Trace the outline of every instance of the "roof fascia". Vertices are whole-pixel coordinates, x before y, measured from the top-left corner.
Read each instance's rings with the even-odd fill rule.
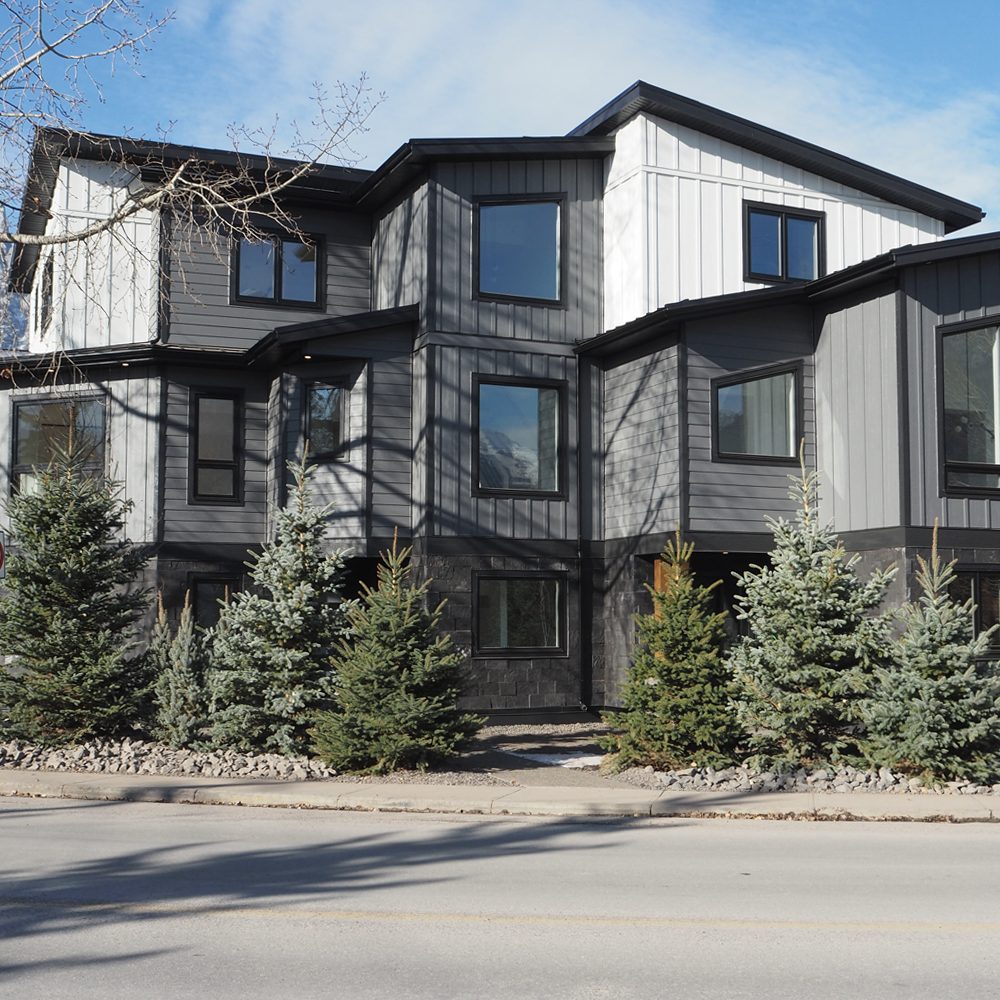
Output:
[[[641,111],[652,114],[794,165],[943,221],[947,233],[981,221],[984,215],[981,208],[811,143],[638,80],[585,121],[569,132],[569,136],[608,134]]]

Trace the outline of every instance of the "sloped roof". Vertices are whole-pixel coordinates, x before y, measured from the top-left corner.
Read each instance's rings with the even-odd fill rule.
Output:
[[[587,136],[608,135],[641,111],[671,121],[806,170],[942,221],[948,233],[980,221],[985,216],[981,208],[813,144],[645,82],[637,81],[570,132],[568,136]]]

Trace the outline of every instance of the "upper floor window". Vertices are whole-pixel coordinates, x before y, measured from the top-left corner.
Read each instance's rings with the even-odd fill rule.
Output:
[[[796,366],[776,370],[772,368],[752,373],[718,379],[713,382],[714,458],[722,459],[788,462],[795,460],[800,422],[798,401],[800,369]]]
[[[105,471],[105,425],[106,411],[104,397],[76,397],[18,402],[14,406],[14,439],[12,473],[12,489],[32,491],[37,478],[37,471],[46,468],[54,461],[69,457],[85,472],[97,477],[103,476]]]
[[[562,399],[565,383],[555,381],[491,378],[482,377],[475,380],[474,395],[476,406],[474,437],[474,493],[509,493],[560,496],[563,488],[564,423]]]
[[[824,214],[803,209],[790,209],[763,203],[746,202],[744,226],[744,267],[746,280],[771,282],[812,280],[821,276],[824,268],[823,249],[823,230]]]
[[[321,306],[320,265],[322,257],[322,243],[319,237],[309,235],[306,242],[278,234],[271,234],[260,240],[250,240],[244,237],[235,245],[233,264],[233,297],[236,301],[297,307],[317,307]]]
[[[44,334],[52,320],[53,310],[54,265],[53,257],[50,253],[46,258],[42,269],[39,299],[39,321],[38,328],[40,333]]]
[[[558,303],[561,298],[561,201],[552,197],[513,201],[480,201],[477,205],[477,293],[480,297],[528,300],[545,303]]]
[[[1000,490],[1000,338],[1000,326],[981,327],[942,335],[942,372],[944,480],[946,489],[969,493]]]
[[[192,398],[190,458],[190,496],[193,501],[204,503],[240,503],[242,486],[241,455],[242,401],[238,395],[232,393],[198,392]]]
[[[308,445],[310,459],[319,459],[335,457],[341,452],[344,441],[345,416],[344,412],[346,392],[341,386],[320,382],[314,382],[306,385],[305,426],[305,439]]]

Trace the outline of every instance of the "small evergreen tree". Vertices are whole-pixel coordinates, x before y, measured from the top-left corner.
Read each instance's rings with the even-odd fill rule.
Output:
[[[738,601],[738,617],[747,622],[749,632],[734,649],[729,661],[737,686],[737,714],[757,764],[782,767],[856,760],[862,731],[862,705],[877,669],[886,659],[891,626],[888,613],[877,613],[895,570],[877,571],[865,582],[854,572],[858,556],[848,557],[831,528],[819,521],[817,474],[806,471],[803,460],[801,477],[791,477],[790,497],[799,505],[795,521],[767,518],[774,537],[770,566],[756,566],[737,577],[744,593]]]
[[[288,505],[277,516],[276,541],[267,544],[248,564],[254,589],[236,593],[222,606],[219,622],[211,632],[207,678],[210,707],[210,734],[213,745],[249,751],[266,751],[293,754],[305,751],[312,712],[330,704],[333,676],[328,659],[335,642],[346,633],[344,606],[339,600],[344,576],[344,553],[324,553],[325,522],[331,506],[317,507],[311,500],[308,483],[310,471],[304,459],[299,463],[288,463],[293,479]]]
[[[149,680],[142,657],[128,658],[134,648],[136,619],[148,604],[148,593],[134,585],[149,555],[121,538],[131,503],[123,498],[117,484],[94,477],[73,453],[60,456],[46,469],[37,469],[35,489],[17,492],[9,502],[8,513],[15,549],[9,560],[0,611],[0,651],[12,659],[7,672],[0,670],[0,702],[8,711],[6,727],[13,736],[49,743],[123,736],[144,719],[149,703]]]
[[[431,763],[456,753],[482,721],[458,710],[457,701],[461,691],[464,654],[453,648],[450,636],[436,632],[444,604],[429,612],[425,606],[429,580],[417,586],[411,582],[410,548],[399,549],[395,538],[391,550],[381,554],[377,589],[363,587],[362,601],[348,611],[352,634],[339,644],[333,661],[336,670],[335,709],[318,714],[313,734],[316,752],[337,770],[380,774],[399,768],[426,769]]]
[[[206,696],[203,680],[204,668],[203,636],[195,623],[188,592],[181,612],[176,632],[172,634],[162,601],[162,596],[158,598],[158,614],[147,655],[151,672],[155,678],[154,695],[156,710],[153,732],[155,738],[175,748],[189,747],[202,737],[207,715]]]
[[[937,549],[936,524],[929,561],[917,556],[920,597],[899,610],[903,630],[895,645],[895,665],[879,671],[879,684],[865,708],[869,735],[865,747],[871,763],[930,778],[988,780],[1000,775],[1000,685],[993,665],[984,663],[996,625],[973,637],[974,606],[971,599],[958,603],[948,592],[955,579],[954,562],[943,564]]]
[[[663,578],[660,590],[647,586],[653,605],[652,614],[636,615],[637,633],[636,650],[623,693],[623,712],[608,718],[617,730],[602,741],[603,748],[614,754],[614,768],[650,765],[662,770],[693,766],[722,766],[731,761],[738,733],[731,704],[732,684],[722,656],[726,612],[711,613],[712,593],[720,582],[707,586],[697,585],[689,567],[694,545],[681,542],[679,531],[660,557]]]

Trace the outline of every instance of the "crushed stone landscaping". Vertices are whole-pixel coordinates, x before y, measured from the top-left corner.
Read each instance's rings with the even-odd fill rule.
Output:
[[[30,770],[217,778],[249,778],[294,781],[332,779],[362,783],[465,785],[516,785],[516,776],[506,773],[520,768],[543,756],[561,759],[563,768],[575,757],[587,759],[587,770],[597,771],[589,762],[601,753],[596,741],[610,727],[597,721],[588,723],[492,725],[483,727],[466,749],[444,769],[425,771],[397,771],[385,776],[340,775],[317,758],[245,753],[234,750],[185,750],[139,739],[115,741],[95,740],[76,745],[49,747],[18,740],[0,742],[0,767]],[[661,771],[648,767],[605,773],[607,778],[650,790],[756,792],[807,792],[831,794],[865,792],[908,794],[1000,794],[1000,783],[990,786],[962,780],[931,784],[886,769],[868,770],[845,767],[781,773],[736,766],[722,769],[701,768]],[[550,765],[555,773],[562,768]]]

